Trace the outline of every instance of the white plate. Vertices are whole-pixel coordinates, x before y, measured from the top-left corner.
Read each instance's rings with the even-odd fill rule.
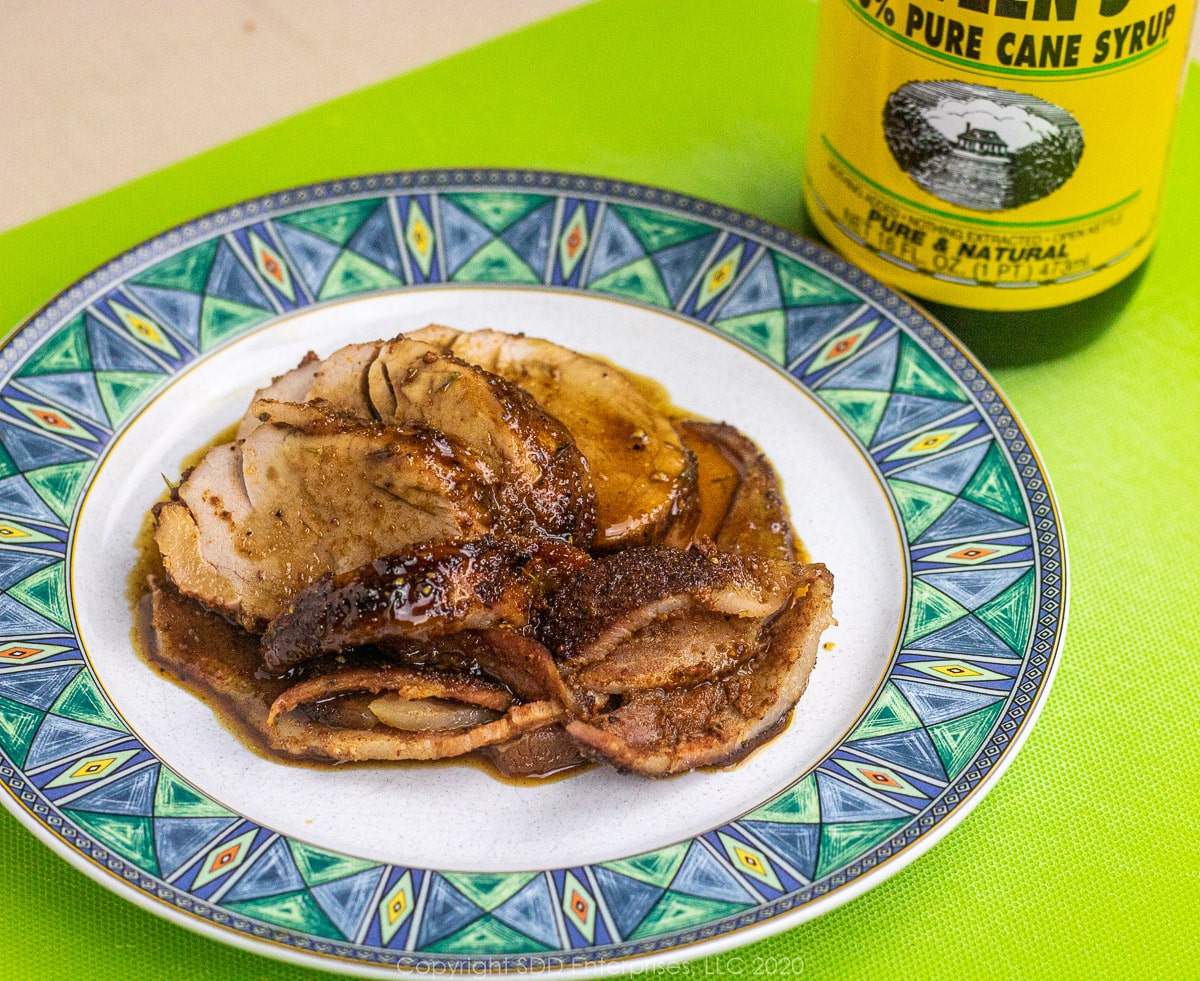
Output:
[[[584,965],[600,971],[632,958],[643,966],[710,952],[801,921],[869,887],[927,848],[983,794],[1027,731],[1061,643],[1065,590],[1060,530],[1037,459],[993,385],[939,328],[878,284],[819,249],[752,219],[665,192],[551,174],[395,174],[286,193],[223,212],[166,235],[93,275],[21,329],[4,350],[0,440],[21,473],[0,480],[0,573],[8,593],[0,610],[0,725],[6,803],[63,854],[121,893],[189,925],[272,954],[363,973]],[[126,581],[141,520],[183,458],[241,415],[253,390],[303,356],[431,323],[524,332],[597,354],[663,383],[678,406],[734,424],[761,444],[782,475],[796,528],[812,555],[835,572],[835,627],[788,731],[733,770],[652,782],[599,769],[541,786],[502,785],[476,769],[452,766],[311,770],[270,763],[245,750],[200,702],[147,667],[132,653]]]

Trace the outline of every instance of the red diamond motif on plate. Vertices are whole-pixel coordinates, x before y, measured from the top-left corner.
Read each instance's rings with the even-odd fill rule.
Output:
[[[237,843],[217,854],[213,859],[209,867],[210,872],[223,868],[235,860],[241,847],[241,843]]]
[[[874,783],[882,786],[886,786],[894,788],[899,788],[900,784],[895,780],[886,774],[878,771],[868,770],[865,769],[860,772]]]
[[[69,423],[64,420],[58,415],[52,412],[45,410],[34,409],[32,413],[45,424],[52,427],[69,431],[73,428]]]
[[[567,253],[569,258],[573,258],[583,243],[583,238],[581,230],[579,226],[575,226],[571,231],[567,238],[566,243]]]
[[[857,333],[841,339],[829,350],[828,357],[833,358],[839,357],[849,352],[858,342],[860,335]]]
[[[968,547],[950,554],[947,558],[954,559],[976,559],[988,556],[995,553],[995,549],[984,549],[977,547]]]
[[[282,268],[276,260],[264,250],[260,254],[263,267],[270,276],[277,282],[283,284],[283,273]]]

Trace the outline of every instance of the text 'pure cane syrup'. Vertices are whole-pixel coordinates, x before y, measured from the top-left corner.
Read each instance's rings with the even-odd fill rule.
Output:
[[[1104,329],[1132,294],[1154,242],[1165,166],[1186,60],[1195,0],[820,0],[819,39],[808,142],[805,199],[812,222],[834,247],[878,278],[921,299],[990,365],[1030,362],[1072,349]]]

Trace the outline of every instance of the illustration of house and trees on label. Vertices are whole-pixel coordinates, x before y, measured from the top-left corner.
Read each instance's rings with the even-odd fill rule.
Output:
[[[889,97],[884,112],[884,134],[895,161],[920,187],[942,200],[969,209],[981,211],[1008,210],[1045,197],[1064,183],[1075,170],[1084,150],[1084,132],[1069,111],[1037,97],[996,88],[949,81],[908,82]]]

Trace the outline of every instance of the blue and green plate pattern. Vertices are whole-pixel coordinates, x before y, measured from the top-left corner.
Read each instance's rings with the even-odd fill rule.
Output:
[[[231,937],[347,970],[596,965],[675,951],[679,956],[751,926],[794,924],[826,897],[852,894],[930,844],[980,796],[1023,739],[1050,679],[1065,624],[1066,570],[1059,519],[1040,462],[1000,393],[959,345],[908,303],[823,249],[752,217],[666,191],[591,178],[520,171],[441,171],[377,175],[274,194],[194,221],[130,251],[67,290],[14,333],[0,355],[0,798],[68,857],[115,890]],[[814,768],[758,806],[692,839],[614,861],[517,873],[460,872],[387,864],[323,850],[227,810],[155,757],[106,699],[78,642],[68,588],[71,536],[80,500],[113,439],[140,407],[210,351],[297,310],[350,297],[431,286],[497,284],[599,295],[676,314],[726,337],[786,372],[839,421],[886,487],[907,551],[908,605],[886,678],[848,736]]]

